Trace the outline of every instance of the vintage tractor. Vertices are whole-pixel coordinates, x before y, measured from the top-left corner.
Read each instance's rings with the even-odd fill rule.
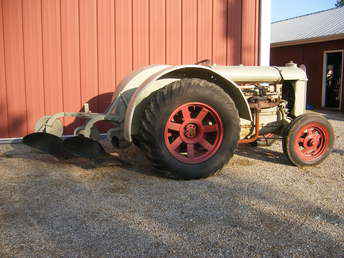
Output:
[[[112,103],[104,113],[91,113],[86,104],[84,112],[60,113],[42,118],[37,122],[34,133],[25,137],[23,142],[33,147],[48,145],[45,149],[51,152],[56,151],[56,141],[52,140],[55,136],[62,137],[63,127],[59,119],[65,116],[80,117],[85,119],[83,126],[76,128],[74,132],[75,137],[65,140],[67,149],[74,143],[79,143],[81,151],[71,148],[79,155],[94,156],[101,147],[95,140],[99,140],[99,132],[95,124],[104,120],[111,123],[115,126],[107,132],[107,137],[116,148],[127,148],[132,142],[144,152],[157,170],[173,178],[190,179],[205,178],[222,169],[232,156],[238,144],[281,139],[283,143],[283,150],[291,162],[298,166],[310,166],[319,164],[330,154],[334,141],[333,126],[321,115],[305,113],[307,81],[306,73],[291,62],[284,67],[226,66],[211,64],[208,59],[193,65],[172,66],[168,65],[152,65],[138,70],[127,76],[116,89]]]

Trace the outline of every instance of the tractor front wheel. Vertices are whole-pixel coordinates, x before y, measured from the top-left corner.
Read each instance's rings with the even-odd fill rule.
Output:
[[[146,101],[145,109],[140,120],[140,133],[135,137],[139,147],[143,149],[149,159],[153,162],[153,166],[170,177],[181,179],[195,179],[208,177],[221,169],[228,161],[232,157],[239,138],[240,126],[238,112],[232,99],[218,86],[205,80],[195,79],[185,79],[175,82],[162,89],[151,94]]]
[[[288,129],[287,135],[283,140],[283,150],[291,162],[295,165],[300,167],[316,165],[321,163],[331,152],[334,144],[334,131],[327,119],[319,115],[313,114],[304,114],[292,121]]]

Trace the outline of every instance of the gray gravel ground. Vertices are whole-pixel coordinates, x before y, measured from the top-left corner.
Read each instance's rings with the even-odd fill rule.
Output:
[[[335,129],[337,139],[333,153],[320,167],[300,169],[290,165],[282,153],[280,143],[268,148],[241,146],[236,155],[219,175],[204,180],[188,181],[175,181],[159,177],[152,172],[148,163],[139,151],[133,148],[121,153],[114,153],[113,161],[99,166],[87,160],[77,159],[62,163],[49,155],[40,153],[20,144],[2,145],[0,163],[0,256],[189,256],[252,256],[256,255],[273,256],[344,256],[344,114],[326,113]],[[116,160],[117,155],[132,165],[122,165]]]

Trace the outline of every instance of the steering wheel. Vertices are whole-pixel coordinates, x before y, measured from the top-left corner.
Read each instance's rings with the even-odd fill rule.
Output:
[[[211,65],[212,63],[210,59],[203,59],[205,60],[198,61],[194,64],[196,65]]]

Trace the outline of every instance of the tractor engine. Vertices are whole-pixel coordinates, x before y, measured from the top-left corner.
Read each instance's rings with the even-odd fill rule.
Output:
[[[288,100],[283,98],[283,94],[285,90],[284,87],[288,88],[288,85],[263,83],[258,83],[254,84],[243,84],[239,85],[239,86],[249,105],[254,119],[253,123],[256,123],[259,118],[259,124],[258,126],[260,135],[278,134],[283,125],[282,120],[290,113],[288,107],[291,108],[288,104]],[[252,122],[242,119],[241,121],[242,127],[241,134],[241,138],[246,138],[254,133],[252,130]]]

